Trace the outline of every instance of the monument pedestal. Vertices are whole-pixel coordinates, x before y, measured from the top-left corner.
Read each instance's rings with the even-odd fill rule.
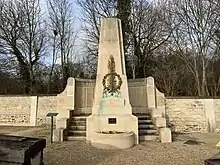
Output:
[[[87,140],[92,142],[95,141],[97,136],[96,135],[97,132],[107,132],[111,131],[124,132],[133,132],[135,137],[135,144],[139,144],[138,133],[138,120],[136,116],[130,115],[118,115],[114,114],[110,115],[110,114],[108,115],[90,115],[87,119],[87,127],[86,138]]]
[[[137,144],[139,143],[138,136],[138,119],[136,116],[132,115],[132,107],[129,105],[125,105],[125,103],[124,99],[111,96],[102,99],[98,114],[94,114],[90,115],[87,119],[87,134],[86,136],[88,141],[91,141],[91,143],[97,139],[97,132],[107,132],[112,131],[112,132],[116,131],[120,132],[124,132],[128,133],[129,132],[134,132],[135,142],[133,143]]]

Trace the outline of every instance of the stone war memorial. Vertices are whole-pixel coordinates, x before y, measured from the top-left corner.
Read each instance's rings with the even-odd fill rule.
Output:
[[[155,94],[154,78],[150,77],[146,79],[148,85],[147,88],[147,97],[146,104],[148,108],[144,109],[142,113],[134,113],[129,99],[128,82],[126,75],[122,33],[121,22],[118,18],[104,18],[101,22],[98,61],[97,74],[94,91],[94,98],[92,102],[91,114],[83,118],[77,110],[73,110],[66,108],[60,103],[64,107],[59,107],[58,112],[59,114],[56,123],[55,140],[62,141],[67,134],[67,139],[77,138],[77,134],[85,134],[86,140],[96,147],[105,149],[115,148],[122,149],[129,148],[139,143],[140,140],[159,140],[162,142],[171,142],[171,130],[166,127],[165,113],[164,100],[164,96],[158,90]],[[66,89],[60,96],[60,101],[71,106],[71,100],[74,99],[74,89],[75,82],[73,78],[69,78]],[[71,108],[74,108],[73,103]],[[155,100],[156,96],[158,100]],[[156,107],[156,102],[158,103]]]
[[[136,116],[132,115],[132,108],[129,100],[127,80],[125,68],[125,63],[123,51],[122,36],[120,24],[119,20],[115,18],[108,18],[102,20],[101,25],[101,30],[99,46],[98,67],[95,90],[94,103],[93,101],[92,114],[87,119],[86,139],[95,145],[98,144],[104,144],[113,145],[116,147],[128,148],[138,143],[138,120]]]
[[[196,132],[204,133],[211,132],[219,132],[220,128],[220,98],[178,97],[165,97],[156,87],[155,82],[153,77],[149,77],[140,79],[127,79],[126,74],[122,34],[121,21],[116,18],[105,18],[101,20],[100,33],[100,39],[99,44],[97,74],[96,79],[82,79],[69,77],[67,84],[63,92],[57,95],[49,96],[24,96],[20,95],[12,96],[0,96],[0,126],[43,126],[50,125],[51,121],[46,115],[49,113],[58,113],[54,120],[54,130],[53,141],[76,140],[85,140],[93,146],[105,149],[124,149],[137,145],[142,141],[158,141],[163,143],[172,142],[171,132],[191,133]]]

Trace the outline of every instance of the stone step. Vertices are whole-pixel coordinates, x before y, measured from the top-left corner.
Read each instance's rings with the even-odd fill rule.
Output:
[[[80,131],[76,130],[78,131],[74,130],[68,130],[68,136],[86,136],[86,131]]]
[[[86,121],[87,116],[74,116],[69,119],[72,121]]]
[[[142,141],[158,141],[159,140],[159,136],[155,135],[141,135],[140,137],[139,135],[139,140]]]
[[[139,135],[152,135],[157,134],[157,130],[151,129],[153,130],[147,129],[143,130],[139,130]]]
[[[133,113],[133,115],[138,116],[150,116],[150,113]]]
[[[72,114],[73,118],[75,116],[85,116],[87,117],[93,114],[89,113],[76,113],[77,109],[74,114],[74,111]]]
[[[144,119],[146,120],[138,120],[138,124],[152,124],[152,120],[148,119],[149,120]]]
[[[68,128],[69,130],[73,130],[86,131],[86,126],[72,125],[71,124]]]
[[[81,140],[86,140],[86,137],[84,136],[68,136],[67,139],[68,141]]]
[[[139,115],[141,116],[137,115],[136,118],[137,116],[139,120],[150,119],[151,119],[151,116],[149,115]]]
[[[82,120],[77,121],[73,120],[70,120],[69,125],[72,126],[70,125],[77,126],[86,126],[86,121],[80,121]]]
[[[156,129],[156,126],[152,124],[139,124],[138,127],[139,131],[141,129]]]

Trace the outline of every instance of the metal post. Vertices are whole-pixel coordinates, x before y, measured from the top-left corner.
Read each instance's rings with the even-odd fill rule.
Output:
[[[51,126],[50,137],[50,141],[52,145],[53,142],[53,117],[58,115],[58,113],[50,112],[45,116],[50,117],[51,117]]]
[[[53,116],[51,116],[51,136],[50,134],[51,145],[53,142]]]

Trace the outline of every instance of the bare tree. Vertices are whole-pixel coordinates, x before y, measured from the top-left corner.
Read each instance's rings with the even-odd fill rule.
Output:
[[[133,78],[138,77],[144,77],[149,76],[148,70],[150,69],[149,60],[152,56],[154,51],[157,49],[168,40],[170,36],[173,29],[170,27],[170,23],[167,18],[166,9],[165,4],[161,3],[159,5],[145,0],[135,0],[132,5],[131,25],[132,29],[131,32],[132,33],[131,38],[131,44],[133,48],[133,52],[131,54],[131,58],[133,74]]]
[[[116,16],[116,0],[90,0],[92,1],[84,0],[77,0],[79,6],[81,7],[82,11],[81,22],[83,23],[82,27],[83,37],[85,52],[86,56],[84,58],[85,65],[87,69],[86,69],[88,74],[90,74],[93,78],[96,73],[97,61],[98,53],[99,33],[100,23],[101,19],[107,17]]]
[[[39,3],[39,0],[14,0],[10,1],[4,0],[0,0],[0,46],[1,54],[3,54],[9,59],[16,59],[19,68],[19,72],[24,83],[25,89],[25,93],[34,93],[35,78],[34,73],[34,68],[37,64],[42,54],[44,46],[45,40],[45,36],[43,32],[44,26],[41,20],[41,11]]]
[[[179,24],[178,28],[173,32],[173,38],[175,39],[176,47],[181,53],[179,54],[181,59],[185,61],[186,66],[187,66],[193,75],[197,86],[198,96],[204,96],[209,95],[207,84],[207,75],[206,70],[210,60],[214,57],[215,42],[214,33],[218,25],[219,14],[215,12],[215,5],[208,0],[196,0],[192,1],[188,0],[178,1],[174,0],[172,4],[173,13],[176,15],[176,19],[173,23]]]
[[[48,42],[50,43],[49,45],[51,46],[52,44],[52,62],[50,66],[50,69],[48,77],[47,89],[47,93],[50,93],[51,89],[52,78],[56,62],[57,62],[57,56],[58,58],[57,53],[57,47],[56,40],[57,34],[58,34],[56,30],[53,30],[53,36],[51,36],[51,32],[49,36],[50,40],[51,41],[52,39],[52,42]]]
[[[76,38],[76,33],[74,27],[74,19],[72,9],[73,7],[71,3],[67,0],[48,0],[48,7],[50,22],[50,27],[52,32],[55,32],[56,36],[56,43],[57,45],[53,48],[57,48],[59,52],[58,54],[61,61],[61,71],[63,79],[63,85],[65,85],[67,80],[69,76],[69,65],[74,59],[74,46]]]
[[[170,30],[167,26],[165,22],[164,10],[161,5],[153,6],[156,5],[145,0],[141,0],[129,1],[130,0],[122,1],[111,0],[109,1],[105,0],[81,1],[77,1],[83,10],[83,21],[85,24],[86,42],[88,55],[87,57],[89,62],[94,61],[94,65],[97,62],[99,34],[100,19],[105,17],[116,16],[122,19],[125,42],[125,47],[126,57],[129,65],[131,62],[133,74],[133,78],[138,77],[146,77],[147,75],[146,71],[147,57],[149,57],[155,49],[156,49],[168,39],[170,34]],[[127,68],[128,77],[130,77],[130,66],[126,64]],[[117,8],[118,12],[114,12]]]

